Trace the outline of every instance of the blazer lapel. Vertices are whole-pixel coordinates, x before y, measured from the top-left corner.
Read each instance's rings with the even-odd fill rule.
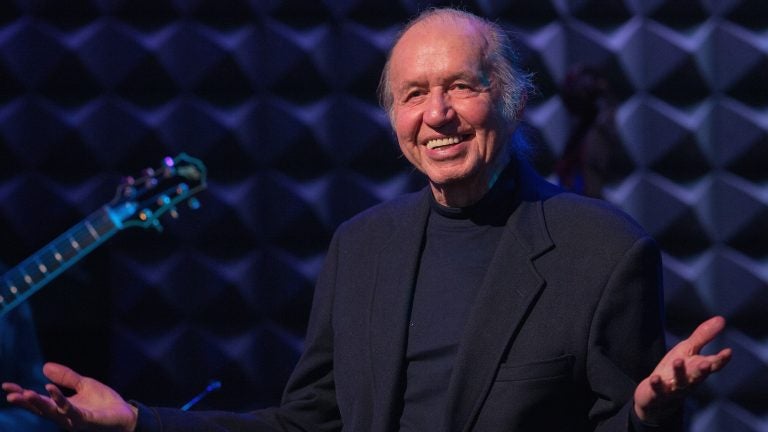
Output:
[[[470,429],[495,378],[496,371],[506,350],[530,308],[535,302],[546,282],[534,269],[532,261],[553,246],[545,226],[542,211],[541,200],[531,197],[529,177],[523,181],[522,200],[510,218],[485,277],[461,338],[447,397],[448,426],[450,431],[464,431]]]
[[[369,331],[370,350],[372,362],[373,390],[376,393],[372,431],[386,431],[395,430],[394,426],[399,419],[396,415],[403,384],[403,372],[410,307],[429,208],[427,189],[415,197],[418,202],[400,209],[402,213],[391,215],[396,222],[389,241],[379,252],[376,268],[375,283],[371,297]]]

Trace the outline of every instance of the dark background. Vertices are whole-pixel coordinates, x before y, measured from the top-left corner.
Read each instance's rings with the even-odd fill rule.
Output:
[[[277,403],[284,383],[300,353],[314,281],[333,229],[342,221],[364,208],[424,184],[399,154],[386,118],[376,104],[374,93],[385,55],[399,24],[428,5],[445,5],[449,2],[364,0],[34,1],[0,2],[0,261],[14,266],[111,199],[121,178],[183,151],[202,159],[208,167],[209,189],[198,196],[204,206],[196,212],[181,208],[179,220],[164,221],[164,233],[136,228],[121,232],[30,299],[46,359],[63,362],[118,389],[124,396],[155,405],[181,406],[215,378],[224,385],[196,408],[247,410]],[[657,238],[665,252],[666,303],[671,344],[711,314],[723,314],[731,325],[716,345],[735,348],[733,365],[698,390],[690,402],[692,431],[768,431],[768,94],[768,6],[764,0],[480,0],[451,3],[491,18],[518,34],[522,57],[540,89],[526,112],[524,129],[537,140],[533,159],[543,174],[552,177],[554,163],[562,156],[572,123],[561,97],[563,79],[575,64],[596,67],[604,73],[613,90],[623,163],[603,190],[605,198],[630,212]]]

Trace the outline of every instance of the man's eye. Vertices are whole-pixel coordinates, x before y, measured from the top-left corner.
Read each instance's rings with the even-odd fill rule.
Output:
[[[451,86],[452,89],[457,90],[471,90],[471,86],[465,83],[456,83]]]
[[[408,100],[421,96],[422,96],[426,93],[422,90],[414,90],[407,92],[404,99]]]

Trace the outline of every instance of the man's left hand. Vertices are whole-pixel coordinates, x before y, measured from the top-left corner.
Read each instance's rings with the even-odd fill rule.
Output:
[[[716,337],[726,327],[724,318],[716,316],[700,324],[689,337],[675,345],[663,358],[656,367],[652,374],[639,383],[634,394],[634,409],[639,419],[645,422],[658,425],[681,408],[684,397],[688,395],[695,386],[705,380],[709,375],[722,369],[728,362],[732,355],[732,350],[728,347],[713,355],[700,355],[702,348]]]

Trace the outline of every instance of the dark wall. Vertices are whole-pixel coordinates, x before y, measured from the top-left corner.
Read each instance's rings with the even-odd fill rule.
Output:
[[[158,405],[180,406],[216,378],[224,387],[204,400],[198,407],[245,410],[275,403],[301,349],[313,283],[332,231],[343,220],[369,206],[424,184],[398,153],[389,126],[374,97],[379,72],[398,24],[425,6],[448,2],[363,0],[37,1],[4,1],[0,7],[0,261],[16,264],[111,199],[121,178],[183,151],[207,164],[209,185],[196,212],[181,207],[179,220],[164,220],[165,231],[125,229],[31,299],[46,358],[67,363],[118,388],[125,396]],[[601,122],[614,133],[609,169],[601,183],[602,196],[629,211],[657,238],[664,250],[670,343],[691,331],[696,323],[715,313],[724,315],[732,324],[718,345],[732,345],[736,353],[733,366],[698,390],[692,401],[692,431],[768,431],[767,381],[768,291],[768,46],[768,10],[763,1],[623,0],[479,0],[463,2],[465,8],[496,20],[517,33],[523,60],[534,73],[539,90],[527,111],[524,129],[537,139],[535,163],[543,173],[555,179],[555,165],[567,157],[576,123],[566,104],[564,81],[580,67],[596,71],[608,88]]]

